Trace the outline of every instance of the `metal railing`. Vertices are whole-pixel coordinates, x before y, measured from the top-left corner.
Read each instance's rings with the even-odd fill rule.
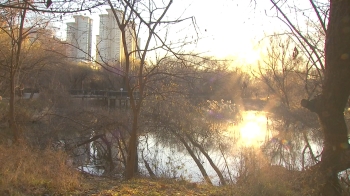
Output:
[[[70,90],[69,91],[70,95],[74,97],[120,97],[125,98],[129,97],[128,92],[129,91],[121,91],[103,90],[84,90],[76,89],[72,89]],[[138,92],[134,92],[133,94],[135,98],[139,97],[139,93]]]

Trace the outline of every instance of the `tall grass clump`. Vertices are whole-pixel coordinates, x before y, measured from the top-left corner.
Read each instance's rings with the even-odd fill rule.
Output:
[[[308,187],[308,183],[303,183],[302,181],[304,179],[300,171],[294,170],[290,170],[280,165],[272,165],[262,152],[258,151],[253,148],[246,148],[241,150],[242,151],[236,163],[235,169],[238,171],[236,180],[237,180],[235,192],[235,195],[248,196],[252,195],[271,196],[279,195],[290,196],[308,195],[313,191]]]
[[[49,149],[41,150],[25,145],[14,145],[10,146],[0,145],[0,195],[40,195],[46,193],[51,195],[54,194],[63,194],[78,188],[80,185],[79,173],[75,170],[66,164],[68,156],[62,152]]]

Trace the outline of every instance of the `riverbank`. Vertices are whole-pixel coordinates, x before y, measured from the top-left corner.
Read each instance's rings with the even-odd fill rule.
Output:
[[[271,171],[263,172],[252,178],[243,177],[241,183],[222,186],[214,186],[201,183],[194,183],[179,179],[159,178],[155,179],[151,178],[138,178],[128,181],[120,179],[114,179],[94,176],[80,173],[67,163],[68,156],[62,152],[48,149],[39,150],[26,145],[0,145],[0,195],[5,196],[30,196],[34,195],[53,196],[57,195],[64,196],[127,196],[171,196],[175,195],[196,196],[217,196],[236,195],[240,196],[257,195],[300,195],[295,193],[290,180],[279,181],[281,176],[286,177],[283,173],[278,173],[278,176],[272,175],[276,172]]]
[[[192,183],[185,181],[180,180],[164,179],[159,179],[141,178],[135,179],[128,181],[122,181],[114,180],[103,178],[98,178],[94,177],[92,178],[84,180],[84,190],[79,191],[75,193],[70,193],[70,195],[80,195],[103,196],[121,195],[144,196],[161,196],[170,195],[168,196],[177,195],[193,195],[197,196],[212,195],[221,196],[228,195],[234,195],[233,193],[229,194],[231,189],[227,187],[219,187],[202,184]]]
[[[173,195],[226,195],[225,187],[216,187],[203,184],[192,183],[187,181],[161,178],[156,179],[146,178],[140,178],[127,181],[119,179],[104,178],[78,172],[67,163],[68,156],[60,151],[55,151],[48,149],[39,150],[24,144],[20,145],[0,145],[0,196],[22,196],[43,195],[48,196],[59,195],[82,196],[98,196],[123,195],[146,196],[150,195],[154,196]]]

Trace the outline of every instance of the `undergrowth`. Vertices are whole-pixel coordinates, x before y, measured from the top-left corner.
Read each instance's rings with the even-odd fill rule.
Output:
[[[14,145],[10,146],[0,145],[0,195],[41,195],[47,193],[60,195],[77,189],[80,185],[80,176],[78,172],[66,164],[67,155],[62,152],[50,150],[51,149],[40,150],[24,145]]]
[[[161,195],[203,195],[201,196],[214,195],[218,196],[235,195],[241,196],[262,195],[270,196],[279,195],[314,195],[312,187],[308,186],[307,179],[299,176],[298,172],[287,171],[283,167],[277,166],[270,166],[257,169],[255,167],[240,177],[236,183],[224,186],[214,186],[198,183],[193,183],[182,180],[160,179],[152,179],[144,178],[127,181],[89,176],[83,177],[78,171],[66,164],[68,157],[64,152],[47,149],[41,150],[25,145],[0,145],[0,195],[4,196],[55,195],[69,195],[73,196],[82,195],[100,196],[121,195],[130,195],[137,196],[152,195],[156,196]]]

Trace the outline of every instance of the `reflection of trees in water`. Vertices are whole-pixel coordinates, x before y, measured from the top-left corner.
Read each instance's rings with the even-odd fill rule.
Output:
[[[291,122],[290,120],[286,121],[284,118],[278,119],[276,118],[271,120],[271,126],[268,127],[276,134],[269,140],[266,140],[262,147],[263,152],[265,153],[270,160],[271,164],[283,166],[291,170],[303,170],[310,166],[315,165],[319,161],[317,156],[320,154],[319,148],[323,145],[322,144],[318,128],[311,128],[304,125],[299,121]]]
[[[176,153],[183,153],[192,151],[197,153],[196,158],[201,161],[201,165],[210,163],[205,156],[205,152],[211,152],[210,158],[214,160],[221,158],[221,161],[213,164],[224,166],[219,169],[226,181],[235,181],[231,179],[239,177],[233,173],[237,172],[241,175],[247,175],[246,173],[254,167],[257,166],[254,170],[259,169],[262,165],[267,164],[279,165],[291,170],[301,170],[315,164],[317,160],[317,155],[321,152],[316,152],[321,143],[318,139],[309,140],[320,134],[316,128],[308,128],[299,122],[286,121],[282,118],[280,119],[274,118],[272,114],[265,114],[270,116],[266,120],[266,130],[269,134],[266,134],[265,141],[261,146],[262,154],[259,155],[260,159],[264,156],[264,161],[255,165],[249,164],[242,159],[249,159],[250,155],[246,155],[247,152],[239,150],[240,147],[232,140],[233,138],[223,134],[227,128],[230,122],[217,121],[217,117],[212,121],[200,122],[192,121],[192,126],[184,128],[180,126],[181,122],[166,124],[167,120],[162,117],[163,121],[160,121],[162,125],[156,129],[154,137],[158,139],[158,148],[164,148],[164,146],[171,149],[177,149]],[[156,161],[156,158],[153,159],[149,157],[148,162]],[[185,141],[190,149],[183,147]],[[161,134],[167,133],[168,138]],[[255,147],[254,151],[259,151]],[[206,166],[205,170],[209,170]],[[234,166],[236,164],[239,166]]]
[[[124,166],[125,160],[124,154],[119,145],[120,136],[116,137],[114,134],[108,133],[96,134],[93,132],[89,135],[84,137],[76,138],[73,140],[66,140],[66,150],[71,156],[73,160],[74,165],[81,169],[83,171],[93,174],[105,175],[109,176],[120,173],[122,167]],[[102,169],[103,173],[98,172]]]
[[[186,153],[192,160],[199,169],[206,182],[210,184],[212,183],[208,174],[203,164],[208,164],[211,169],[212,167],[218,177],[221,184],[227,184],[221,168],[218,168],[216,160],[217,156],[211,156],[211,154],[220,152],[219,147],[223,141],[222,134],[228,124],[232,123],[236,115],[235,105],[228,101],[209,101],[200,107],[193,106],[184,100],[180,100],[182,104],[178,105],[159,102],[156,103],[157,108],[163,108],[160,110],[149,109],[153,112],[147,115],[152,116],[152,121],[149,121],[144,131],[151,134],[152,140],[156,140],[160,148],[166,148],[170,150],[176,150],[176,153]],[[149,157],[148,162],[160,162],[156,156],[153,160]],[[148,150],[149,147],[147,141],[143,147]],[[157,149],[155,153],[159,153]]]
[[[238,139],[226,134],[229,126],[237,126],[240,121],[248,120],[243,115],[239,113],[234,104],[226,101],[213,101],[207,102],[199,107],[192,105],[181,99],[176,100],[180,104],[171,104],[167,101],[158,101],[144,113],[140,126],[142,130],[139,142],[139,160],[141,171],[150,176],[153,171],[155,176],[178,178],[188,178],[192,176],[192,180],[200,181],[205,170],[208,179],[215,184],[234,183],[239,176],[247,175],[266,164],[277,164],[292,169],[301,169],[313,164],[312,152],[316,157],[318,152],[310,151],[318,144],[316,140],[309,142],[310,148],[306,147],[304,132],[308,138],[314,138],[318,133],[316,129],[305,130],[306,125],[284,118],[276,118],[270,113],[260,112],[268,115],[262,126],[266,126],[267,134],[262,148],[263,152],[257,155],[252,159],[253,154],[245,151],[238,143]],[[104,175],[111,175],[123,171],[127,151],[125,146],[128,138],[127,125],[118,125],[115,121],[113,126],[108,128],[106,119],[104,125],[108,131],[104,132],[98,129],[94,135],[89,134],[76,140],[66,141],[71,146],[79,145],[97,136],[102,136],[75,149],[73,154],[77,156],[76,160],[82,160],[75,165],[85,165],[92,164],[104,168]],[[303,151],[304,157],[297,155]],[[260,152],[259,148],[255,148],[256,153]],[[250,160],[258,161],[255,165]],[[202,164],[202,175],[199,169]],[[151,170],[146,169],[147,164]],[[192,158],[189,152],[193,153]],[[96,152],[91,153],[92,149]]]
[[[265,141],[261,148],[263,153],[259,153],[259,148],[253,148],[259,155],[250,154],[240,146],[238,146],[238,138],[234,139],[234,135],[228,135],[227,132],[230,126],[237,126],[247,120],[243,113],[239,113],[235,104],[227,101],[210,101],[200,106],[196,106],[178,98],[174,104],[169,104],[169,101],[156,101],[145,110],[140,124],[141,130],[139,144],[139,160],[141,171],[149,175],[168,177],[175,178],[191,178],[199,182],[204,174],[213,184],[224,184],[228,182],[234,183],[238,177],[247,175],[266,164],[277,164],[292,169],[301,169],[314,164],[315,157],[318,153],[313,153],[318,140],[313,140],[306,146],[306,138],[313,138],[319,134],[316,129],[306,130],[307,126],[291,118],[276,116],[270,113],[262,112],[258,114],[268,115],[261,124],[268,133],[261,139]],[[97,131],[95,135],[89,135],[82,137],[77,141],[66,141],[73,146],[85,142],[96,136],[100,136],[84,146],[75,149],[74,155],[81,159],[80,165],[92,164],[103,167],[105,176],[123,171],[127,151],[125,145],[128,139],[127,126],[115,123],[105,132]],[[250,159],[258,161],[254,166]],[[298,156],[301,151],[304,156]],[[197,168],[202,167],[202,172]],[[91,150],[96,150],[92,154]]]
[[[71,156],[74,167],[85,168],[89,168],[90,172],[95,172],[97,168],[103,169],[103,175],[108,175],[108,176],[122,173],[125,163],[125,158],[128,123],[127,125],[128,119],[127,111],[123,110],[113,110],[107,111],[102,108],[91,106],[80,109],[78,104],[76,107],[72,106],[68,108],[61,108],[61,112],[66,114],[53,114],[50,120],[50,126],[56,132],[52,132],[50,136],[54,134],[63,143],[61,149],[66,151]]]

